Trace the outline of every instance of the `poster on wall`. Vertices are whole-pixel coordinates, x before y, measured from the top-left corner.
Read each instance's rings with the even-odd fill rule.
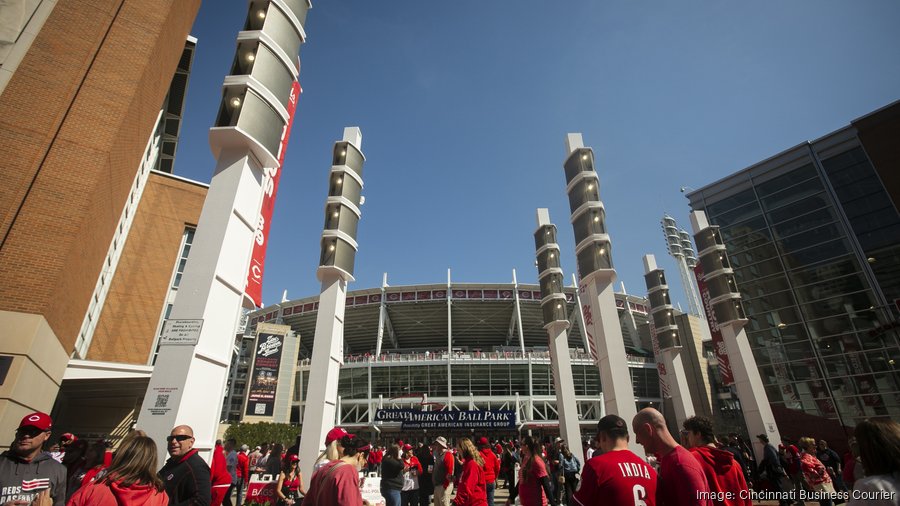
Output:
[[[697,264],[694,269],[694,273],[698,286],[699,293],[701,297],[709,326],[713,343],[713,349],[718,365],[718,369],[722,385],[727,386],[733,384],[734,380],[726,347],[722,333],[719,329],[711,302],[709,290],[706,283],[703,279],[703,270],[701,265]]]
[[[252,369],[251,368],[245,415],[250,416],[273,416],[282,354],[286,334],[290,327],[261,324],[258,329]]]

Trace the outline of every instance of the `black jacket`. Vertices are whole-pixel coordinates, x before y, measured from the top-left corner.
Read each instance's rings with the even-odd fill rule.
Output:
[[[403,487],[403,478],[402,474],[403,468],[403,462],[392,457],[384,456],[382,463],[382,472],[381,487],[384,488],[396,490],[401,490]]]
[[[10,450],[0,454],[0,504],[15,500],[32,501],[37,494],[49,488],[54,506],[64,506],[66,498],[67,474],[65,467],[56,461],[46,453],[41,453],[29,462],[23,460]]]
[[[209,506],[211,501],[211,489],[210,468],[195,450],[191,450],[186,456],[169,459],[158,474],[164,483],[170,506]]]

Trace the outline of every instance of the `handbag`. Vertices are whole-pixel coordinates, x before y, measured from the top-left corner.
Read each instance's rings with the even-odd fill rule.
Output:
[[[563,484],[565,483],[565,473],[563,472],[561,472],[558,477],[558,483]]]

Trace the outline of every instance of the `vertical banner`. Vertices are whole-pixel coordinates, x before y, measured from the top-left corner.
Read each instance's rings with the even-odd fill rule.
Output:
[[[667,380],[667,372],[660,349],[655,325],[651,316],[648,320],[654,358],[657,365],[661,394],[664,399],[671,397]]]
[[[264,168],[263,199],[258,219],[245,291],[257,307],[262,307],[262,284],[267,243],[273,210],[288,141],[296,109],[297,101],[302,90],[298,81],[294,81],[287,106],[288,120],[284,128],[281,138],[278,155],[278,166]]]
[[[694,268],[694,272],[703,305],[704,311],[706,315],[712,338],[714,351],[718,364],[718,370],[722,381],[722,385],[727,386],[734,383],[734,378],[732,373],[725,343],[721,331],[718,330],[718,326],[711,302],[708,288],[705,282],[702,278],[703,274],[702,266],[698,263]]]
[[[273,416],[283,347],[286,335],[290,328],[286,326],[261,324],[257,332],[257,338],[250,378],[245,414],[247,416]]]

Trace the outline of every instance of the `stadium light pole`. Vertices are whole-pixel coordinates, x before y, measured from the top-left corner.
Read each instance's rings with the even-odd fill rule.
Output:
[[[647,287],[653,325],[651,330],[658,341],[663,362],[668,393],[672,398],[677,427],[681,427],[683,422],[688,418],[694,415],[694,409],[681,354],[682,348],[676,322],[673,314],[674,308],[671,303],[668,287],[663,269],[658,269],[654,255],[649,254],[642,257],[645,269],[645,282]]]
[[[561,437],[571,446],[581,442],[581,436],[567,332],[569,325],[566,309],[567,302],[563,289],[563,273],[559,261],[560,252],[557,242],[557,228],[550,220],[548,208],[538,208],[537,213],[537,228],[534,234],[538,274],[541,291],[541,303],[544,325],[548,333],[550,360],[557,400],[557,407]],[[574,452],[579,461],[583,460],[578,452]]]
[[[310,372],[310,381],[307,390],[299,452],[301,471],[306,476],[312,476],[313,464],[324,447],[325,436],[338,419],[338,383],[340,367],[343,363],[344,316],[348,283],[354,281],[353,272],[357,248],[356,235],[361,212],[363,180],[362,175],[365,158],[361,150],[362,135],[358,127],[344,128],[343,139],[334,144],[333,161],[329,178],[329,189],[325,209],[325,223],[322,235],[320,263],[316,273],[321,285]]]
[[[748,321],[741,303],[741,298],[718,226],[710,226],[704,211],[693,211],[690,216],[700,263],[704,273],[703,278],[709,291],[711,305],[725,344],[746,426],[753,440],[753,447],[757,461],[762,460],[764,445],[754,436],[765,433],[770,441],[777,442],[781,439],[744,327]]]
[[[605,211],[599,195],[599,178],[594,168],[594,154],[592,148],[584,147],[581,133],[571,133],[567,135],[567,157],[563,164],[566,178],[571,217],[575,238],[578,273],[580,277],[579,292],[585,294],[585,301],[582,307],[586,330],[589,336],[590,351],[599,369],[604,401],[604,414],[616,414],[630,423],[636,414],[636,403],[623,338],[613,291],[613,284],[616,278],[610,248],[610,239],[605,226]],[[629,443],[629,449],[640,456],[644,455],[643,447],[632,439]]]
[[[230,75],[225,77],[219,113],[208,137],[216,165],[198,223],[190,257],[187,261],[176,301],[165,324],[156,363],[139,413],[137,425],[156,441],[159,455],[167,455],[165,438],[174,426],[185,424],[194,428],[195,447],[208,463],[216,437],[235,335],[243,307],[254,307],[254,302],[246,293],[254,242],[261,240],[258,227],[264,194],[271,192],[280,170],[299,87],[296,80],[299,70],[298,51],[306,36],[303,27],[310,4],[308,0],[253,0],[243,30],[237,35],[237,48]]]

